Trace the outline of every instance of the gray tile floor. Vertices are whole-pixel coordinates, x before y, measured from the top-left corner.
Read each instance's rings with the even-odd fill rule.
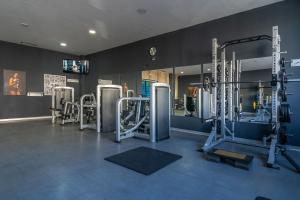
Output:
[[[178,133],[172,133],[171,139],[154,144],[139,139],[128,139],[119,144],[114,143],[112,135],[108,134],[100,136],[93,131],[79,131],[78,127],[70,125],[65,126],[53,125],[46,121],[0,124],[0,199],[50,200],[63,199],[82,200],[119,199],[173,199],[183,200],[187,199],[242,200],[253,200],[257,196],[264,196],[276,200],[285,200],[300,199],[300,175],[292,172],[285,160],[280,160],[283,167],[279,171],[263,167],[262,154],[255,149],[244,148],[242,149],[256,155],[252,168],[248,171],[235,168],[226,164],[210,162],[202,158],[200,153],[196,151],[198,145],[206,139],[200,136]],[[182,155],[183,158],[149,176],[142,175],[104,160],[105,157],[134,148],[140,146],[147,146]],[[299,154],[295,154],[299,162],[300,160]]]

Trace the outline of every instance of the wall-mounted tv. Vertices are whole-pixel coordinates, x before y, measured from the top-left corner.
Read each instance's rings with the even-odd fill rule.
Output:
[[[87,60],[74,60],[67,59],[63,60],[63,71],[67,73],[71,73],[86,74],[89,72],[89,61]]]

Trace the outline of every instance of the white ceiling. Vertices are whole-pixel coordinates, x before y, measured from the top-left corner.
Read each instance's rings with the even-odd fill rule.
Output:
[[[0,40],[17,43],[24,42],[31,43],[39,47],[79,55],[84,55],[107,49],[129,43],[161,34],[208,21],[266,5],[280,1],[281,0],[172,0],[0,0],[0,22],[1,26],[0,35]],[[98,33],[93,36],[88,34],[88,29],[95,29]],[[142,15],[137,13],[137,9],[147,9],[146,13]],[[66,42],[68,46],[63,48],[59,46],[59,42]],[[24,27],[19,24],[27,23],[30,27]]]

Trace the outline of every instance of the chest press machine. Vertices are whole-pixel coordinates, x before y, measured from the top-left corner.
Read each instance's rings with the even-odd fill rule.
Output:
[[[84,95],[81,97],[80,104],[80,130],[87,129],[96,129],[98,133],[115,132],[115,124],[116,120],[115,113],[116,108],[115,106],[118,99],[122,97],[122,85],[109,85],[99,84],[96,89],[96,97],[93,93]],[[130,95],[133,95],[134,91],[130,89]]]
[[[171,100],[170,95],[170,87],[168,84],[160,83],[152,83],[150,97],[127,97],[121,98],[117,101],[116,106],[116,142],[121,142],[121,140],[132,137],[140,138],[155,142],[169,138],[170,126],[170,104]],[[134,107],[134,115],[130,121],[127,117],[122,117],[122,106],[124,101],[128,102],[132,102],[135,106]]]
[[[286,61],[280,55],[287,52],[281,52],[280,47],[280,36],[278,33],[278,26],[273,26],[273,36],[261,35],[252,37],[229,41],[219,45],[216,37],[212,41],[212,81],[211,85],[212,89],[212,113],[213,117],[208,121],[212,123],[212,130],[202,149],[206,156],[218,156],[241,160],[241,156],[233,152],[225,153],[215,148],[222,143],[227,142],[257,147],[268,148],[268,158],[266,164],[267,167],[278,168],[276,161],[280,152],[300,174],[300,167],[287,153],[288,150],[294,150],[285,144],[287,143],[286,123],[290,123],[290,107],[287,101],[286,83],[291,82],[300,82],[300,79],[288,79],[286,72]],[[234,128],[235,124],[238,120],[240,107],[239,104],[239,94],[240,84],[244,83],[264,83],[269,84],[272,88],[272,111],[271,116],[272,133],[264,137],[261,143],[254,142],[235,137]],[[233,54],[233,59],[228,69],[225,54],[226,47],[243,43],[259,41],[260,40],[267,40],[272,42],[272,76],[270,81],[261,81],[241,82],[239,78],[240,74],[240,63],[235,60],[235,54]],[[221,50],[221,65],[218,67],[218,50]],[[235,98],[233,98],[233,91],[235,91]],[[195,83],[194,85],[204,85]],[[227,126],[231,123],[231,127]]]

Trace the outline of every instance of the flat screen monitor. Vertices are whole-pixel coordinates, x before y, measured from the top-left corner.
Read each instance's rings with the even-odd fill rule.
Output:
[[[84,74],[88,74],[89,70],[89,61],[87,60],[74,60],[66,59],[64,60],[63,61],[63,71],[67,73],[71,73]]]

